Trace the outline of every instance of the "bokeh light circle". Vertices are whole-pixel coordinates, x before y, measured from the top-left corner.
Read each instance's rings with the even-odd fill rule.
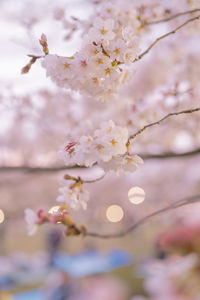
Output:
[[[60,208],[60,206],[54,206],[50,208],[48,212],[51,214],[57,213]]]
[[[141,203],[145,200],[145,192],[142,188],[135,186],[136,187],[132,187],[128,192],[128,197],[130,202],[136,205],[140,204]]]
[[[108,207],[106,211],[106,216],[108,220],[108,221],[113,222],[119,222],[123,219],[124,215],[124,212],[121,206],[117,205],[112,205]]]

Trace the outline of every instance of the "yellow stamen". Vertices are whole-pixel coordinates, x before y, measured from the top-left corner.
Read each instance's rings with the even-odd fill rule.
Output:
[[[117,67],[118,65],[118,63],[115,59],[112,63],[113,68],[114,67]]]
[[[101,31],[101,34],[105,34],[109,31],[105,30],[105,28],[103,28],[99,31]]]
[[[98,64],[103,64],[103,60],[100,58],[98,58],[97,61]]]
[[[84,67],[88,66],[87,65],[86,61],[84,60],[81,61],[81,66]]]
[[[112,129],[112,127],[109,127],[107,131],[107,133],[111,133]]]
[[[100,151],[105,147],[103,146],[100,144],[99,143],[96,147],[98,151]]]
[[[106,76],[107,75],[109,75],[111,73],[112,69],[110,68],[109,68],[105,69]]]
[[[121,53],[120,52],[120,48],[117,48],[113,51],[117,54]]]
[[[98,53],[99,52],[95,49],[93,52],[94,55],[97,55]]]
[[[65,68],[69,68],[70,64],[66,63],[64,65]]]
[[[99,84],[99,78],[95,77],[92,78],[92,79],[95,84]]]
[[[113,139],[111,142],[112,145],[115,146],[116,146],[117,142]]]

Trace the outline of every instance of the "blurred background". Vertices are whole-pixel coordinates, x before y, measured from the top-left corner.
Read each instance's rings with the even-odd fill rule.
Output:
[[[48,295],[49,287],[67,285],[74,286],[75,290],[84,290],[85,295],[63,296],[58,293],[45,299],[127,299],[141,292],[143,279],[136,269],[137,264],[156,253],[155,242],[159,234],[172,225],[199,219],[200,207],[198,203],[157,217],[123,238],[105,239],[86,237],[65,237],[62,231],[62,226],[43,225],[33,237],[28,237],[24,217],[24,209],[29,207],[35,210],[41,208],[46,211],[55,206],[61,181],[66,172],[56,154],[66,140],[81,133],[80,123],[87,128],[92,112],[94,116],[92,122],[97,124],[103,120],[116,119],[120,124],[129,126],[130,132],[134,132],[144,125],[160,118],[171,111],[197,107],[199,103],[199,64],[197,34],[191,28],[156,47],[148,57],[138,63],[136,72],[130,82],[120,93],[120,98],[113,111],[113,102],[107,103],[96,102],[92,99],[84,99],[77,93],[57,88],[46,76],[38,60],[27,75],[20,75],[21,68],[28,63],[27,54],[41,55],[42,51],[38,41],[43,32],[47,36],[50,52],[61,55],[70,56],[79,49],[83,36],[82,27],[99,4],[98,1],[62,0],[57,1],[37,0],[0,0],[0,9],[0,159],[0,279],[2,272],[13,284],[0,282],[0,299],[12,299],[10,293],[1,292],[1,285],[16,292],[35,287],[42,287]],[[200,130],[199,113],[187,117],[182,116],[150,129],[138,138],[133,150],[138,154],[143,155],[145,163],[136,173],[126,176],[109,173],[103,180],[86,186],[90,193],[90,202],[86,211],[72,212],[73,218],[93,231],[101,233],[114,233],[127,228],[139,219],[182,198],[200,193],[200,175],[199,171],[200,155]],[[93,268],[82,266],[83,273],[75,276],[66,269],[60,268],[68,257],[72,260],[72,270],[74,261],[79,260],[88,266],[87,259],[95,256]],[[142,48],[177,23],[170,25],[162,24],[155,28],[143,32]],[[145,191],[145,201],[137,205],[128,200],[128,190],[136,185]],[[68,174],[85,178],[99,177],[101,170],[94,166],[92,170],[78,169],[67,169]],[[176,13],[177,7],[173,4],[155,0],[154,19],[162,17],[164,9]],[[21,272],[19,281],[7,274],[28,270],[30,280],[26,282]],[[92,286],[97,290],[108,289],[108,296],[89,291]],[[57,253],[64,253],[66,257],[58,257],[58,261],[50,261]],[[104,258],[106,266],[99,269],[98,265]],[[194,152],[188,155],[161,155],[168,153],[177,154]],[[43,299],[40,294],[35,294],[33,299]],[[30,294],[25,294],[23,299],[32,299]],[[53,271],[50,276],[47,271],[53,267]],[[35,270],[40,271],[40,275],[35,275]],[[143,6],[148,5],[148,1],[144,1]],[[116,248],[120,252],[112,253]],[[185,8],[187,1],[182,1]]]

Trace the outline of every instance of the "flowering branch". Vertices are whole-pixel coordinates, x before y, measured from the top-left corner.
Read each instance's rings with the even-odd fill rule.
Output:
[[[200,201],[200,194],[194,195],[175,202],[161,209],[157,210],[135,222],[128,228],[119,232],[115,233],[107,234],[103,234],[96,232],[88,231],[85,225],[78,226],[73,220],[71,215],[67,209],[67,204],[62,204],[56,212],[50,212],[46,213],[42,210],[40,210],[36,213],[30,209],[25,209],[25,217],[28,227],[29,235],[35,234],[37,227],[42,225],[46,223],[59,224],[63,224],[66,228],[65,232],[66,236],[75,236],[80,235],[104,239],[118,238],[123,237],[148,222],[154,217],[181,207],[198,202]]]
[[[38,59],[43,58],[47,55],[49,54],[48,43],[47,44],[47,39],[44,33],[43,35],[42,33],[41,38],[39,41],[40,44],[43,48],[44,55],[40,56],[32,55],[29,54],[26,56],[31,57],[31,58],[28,64],[24,66],[21,70],[21,74],[25,74],[28,73],[32,66]]]
[[[42,172],[46,173],[47,172],[53,172],[77,168],[87,168],[84,166],[75,165],[73,166],[49,167],[39,167],[21,166],[17,167],[11,166],[4,166],[0,167],[0,172],[18,171],[35,173]],[[160,159],[175,158],[179,158],[197,155],[199,155],[200,151],[200,149],[198,148],[192,151],[180,153],[168,152],[160,154],[140,154],[139,156],[146,160],[149,159]],[[184,114],[187,114],[195,112],[200,111],[200,108],[194,108],[196,109],[192,109],[171,113],[170,113],[165,116],[159,120],[144,126],[144,127],[138,130],[135,134],[131,135],[128,139],[128,143],[148,128],[154,126],[154,125],[158,125],[165,120],[173,116]],[[104,174],[99,178],[91,181],[82,181],[82,183],[96,182],[96,181],[101,179],[106,175]],[[72,177],[68,175],[67,176],[74,179],[70,179],[75,181],[79,180],[83,180],[79,178],[81,177]]]
[[[73,220],[72,216],[71,215],[67,209],[67,205],[66,204],[62,204],[57,211],[53,212],[49,211],[50,212],[46,213],[42,210],[40,210],[36,213],[32,210],[28,208],[25,211],[25,219],[27,223],[27,227],[28,229],[29,235],[33,235],[36,231],[38,226],[40,226],[46,223],[55,224],[62,224],[66,227],[65,232],[66,236],[73,236],[82,234],[83,235],[86,230],[85,226],[83,225],[82,225],[78,227]]]
[[[157,38],[149,47],[136,58],[132,61],[135,62],[139,60],[144,56],[149,53],[150,50],[160,41],[167,37],[176,33],[181,29],[190,23],[196,20],[200,19],[200,15],[197,16],[192,18],[186,21],[182,24],[173,30]]]
[[[128,142],[136,137],[148,128],[153,126],[158,125],[165,120],[173,116],[175,116],[183,114],[188,114],[193,113],[199,111],[200,111],[200,107],[198,107],[198,108],[186,110],[181,111],[177,112],[170,113],[165,116],[159,120],[144,126],[144,127],[139,130],[134,134],[129,137]]]
[[[150,221],[153,217],[158,216],[164,213],[178,208],[184,206],[195,203],[200,201],[200,195],[194,195],[175,202],[164,208],[157,210],[146,216],[142,218],[133,224],[128,228],[127,229],[117,233],[111,234],[102,234],[94,232],[91,232],[89,231],[84,234],[87,236],[98,238],[106,239],[123,237],[131,232],[132,232],[138,228],[139,227]]]

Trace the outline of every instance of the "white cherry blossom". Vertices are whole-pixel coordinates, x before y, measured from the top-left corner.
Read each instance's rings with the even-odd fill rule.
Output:
[[[128,137],[129,137],[127,128],[118,126],[111,120],[110,121],[101,123],[100,128],[95,130],[94,133],[89,136],[85,135],[81,136],[76,142],[71,142],[66,145],[64,150],[59,151],[59,157],[64,161],[66,165],[77,165],[90,167],[96,163],[102,168],[107,171],[113,170],[118,173],[121,170],[125,172],[131,172],[137,169],[139,164],[143,163],[142,159],[136,155],[127,154],[128,149],[127,147]]]
[[[77,91],[85,95],[101,100],[106,100],[117,96],[121,87],[127,82],[129,78],[128,74],[132,72],[131,64],[137,56],[140,51],[139,45],[140,41],[138,37],[139,33],[138,29],[140,24],[138,20],[137,15],[134,9],[132,13],[126,8],[113,6],[113,3],[103,4],[100,11],[97,10],[91,18],[96,20],[94,22],[85,24],[86,30],[82,44],[79,50],[71,57],[65,57],[49,54],[43,59],[42,65],[46,70],[46,75],[50,77],[58,86]]]
[[[87,207],[87,203],[89,200],[89,193],[87,190],[83,189],[83,187],[81,183],[76,183],[70,187],[66,182],[65,185],[59,189],[60,194],[57,198],[57,201],[62,203],[66,203],[70,205],[73,209],[77,210],[81,208],[86,209]]]
[[[27,224],[27,228],[29,236],[30,235],[34,235],[37,230],[37,226],[36,222],[38,218],[37,214],[32,210],[33,209],[28,208],[27,209],[26,208],[24,212],[25,214],[25,220]]]

